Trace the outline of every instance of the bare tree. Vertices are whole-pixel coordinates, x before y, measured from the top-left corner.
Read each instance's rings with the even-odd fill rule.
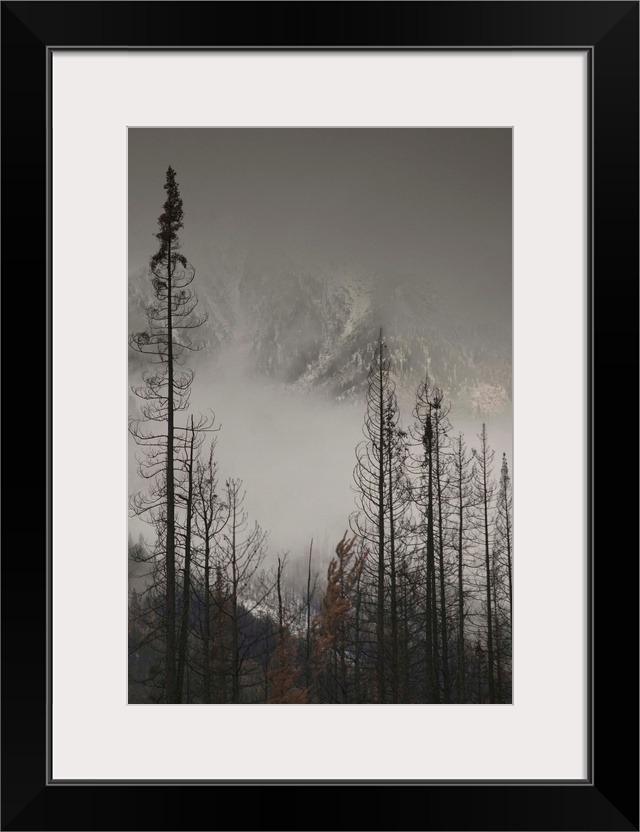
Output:
[[[261,586],[255,590],[254,597],[249,598],[248,591],[266,555],[265,546],[267,535],[257,523],[250,527],[247,513],[244,509],[245,492],[242,491],[242,481],[238,479],[228,479],[225,485],[225,500],[229,513],[228,523],[221,537],[219,544],[220,560],[226,571],[229,580],[231,631],[231,662],[232,702],[240,702],[240,680],[244,655],[246,646],[242,634],[242,619],[260,606],[269,590]]]
[[[465,583],[465,560],[464,556],[467,540],[467,517],[471,500],[470,487],[473,475],[470,469],[470,458],[468,457],[463,435],[460,433],[454,443],[454,451],[451,458],[451,473],[452,503],[454,507],[455,521],[454,542],[457,562],[456,577],[457,625],[457,702],[466,702],[465,645],[465,620],[466,616],[465,599],[466,594]]]
[[[387,347],[381,329],[367,379],[366,408],[363,430],[365,440],[358,445],[356,452],[357,461],[354,471],[357,510],[350,517],[351,530],[365,542],[366,547],[374,553],[369,578],[373,587],[375,624],[376,695],[378,702],[385,702],[390,697],[392,701],[398,701],[398,660],[397,563],[398,534],[402,518],[409,500],[410,490],[407,485],[405,468],[406,450],[405,433],[400,429],[398,408],[394,385],[390,373],[390,361]],[[391,599],[387,611],[387,596]]]
[[[448,614],[447,573],[445,558],[445,514],[448,488],[446,458],[448,451],[448,432],[451,428],[448,418],[450,411],[450,405],[444,403],[444,398],[441,389],[437,388],[433,391],[432,403],[433,419],[433,441],[435,452],[435,466],[434,470],[437,512],[437,543],[440,601],[440,613],[439,618],[443,684],[443,703],[450,703],[449,632]]]
[[[412,435],[419,448],[416,461],[418,468],[418,481],[415,490],[416,499],[421,517],[418,529],[423,542],[424,562],[424,601],[425,689],[427,701],[433,703],[439,702],[439,657],[438,636],[439,630],[435,557],[436,448],[437,439],[434,423],[434,393],[428,374],[418,387],[414,412],[415,421]]]
[[[198,459],[196,463],[193,506],[194,516],[194,532],[198,543],[194,558],[202,580],[193,588],[200,607],[203,611],[200,626],[200,634],[202,641],[202,653],[201,670],[204,702],[212,702],[212,691],[211,687],[212,677],[211,665],[212,643],[212,609],[215,566],[213,553],[217,546],[218,538],[229,520],[229,507],[218,491],[218,467],[215,455],[217,440],[213,437],[210,444],[208,456],[205,460]]]
[[[481,545],[484,553],[484,580],[486,635],[487,647],[487,667],[489,702],[493,704],[496,700],[496,692],[494,642],[494,623],[492,591],[492,571],[491,554],[493,535],[493,525],[490,521],[490,515],[494,493],[494,486],[491,480],[492,470],[492,464],[495,453],[490,447],[485,423],[478,437],[480,441],[480,448],[472,450],[476,463],[476,475],[474,485],[480,530]]]
[[[496,642],[496,672],[500,701],[511,701],[512,612],[513,608],[512,567],[512,504],[511,485],[506,454],[503,453],[495,516],[495,535],[492,553],[492,568],[493,596]]]
[[[308,559],[307,577],[305,598],[306,624],[305,651],[305,684],[308,689],[311,683],[311,640],[312,636],[311,627],[311,615],[313,598],[316,591],[317,573],[312,577],[312,565],[313,537],[310,543]]]
[[[178,702],[182,702],[185,672],[188,668],[187,657],[187,646],[190,627],[190,612],[192,589],[191,574],[195,533],[194,525],[196,520],[195,506],[196,498],[194,483],[197,472],[197,457],[207,432],[213,431],[213,420],[202,416],[196,424],[192,415],[189,421],[188,438],[184,452],[183,468],[184,472],[184,486],[182,490],[176,488],[176,497],[184,503],[184,530],[179,532],[176,523],[176,540],[182,538],[183,547],[182,594],[177,660],[177,682],[176,697]]]
[[[511,483],[506,454],[503,452],[497,505],[496,526],[496,541],[505,564],[507,577],[509,623],[511,622],[513,605],[512,576],[512,502]]]

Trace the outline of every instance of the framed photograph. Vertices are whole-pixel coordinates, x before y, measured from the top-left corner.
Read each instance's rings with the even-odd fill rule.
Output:
[[[638,829],[637,768],[619,762],[620,737],[629,737],[637,759],[637,563],[619,565],[629,545],[622,471],[626,443],[612,383],[628,366],[637,307],[638,3],[188,3],[3,3],[5,144],[5,239],[24,241],[8,254],[11,273],[40,272],[46,289],[46,412],[47,520],[41,555],[4,556],[5,676],[3,829],[204,828],[234,823],[235,828],[396,828],[461,829]],[[358,819],[339,820],[329,800],[309,814],[310,788],[402,788],[359,809]],[[238,813],[237,788],[261,791]],[[41,248],[32,246],[33,228],[43,229]]]
[[[232,128],[128,128],[129,209],[130,461],[129,704],[502,705],[512,704],[513,519],[511,482],[512,130],[505,128]],[[153,191],[162,196],[159,220],[149,216]],[[158,247],[149,258],[149,228],[156,226]],[[187,203],[191,202],[194,231],[187,233]]]

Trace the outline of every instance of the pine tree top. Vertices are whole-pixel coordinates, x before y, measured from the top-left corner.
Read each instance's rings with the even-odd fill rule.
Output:
[[[151,269],[155,268],[169,258],[182,261],[186,264],[186,259],[182,256],[177,254],[180,244],[177,232],[184,227],[183,220],[183,203],[176,180],[176,173],[170,165],[166,173],[164,188],[167,193],[167,197],[163,207],[163,212],[158,219],[159,231],[154,235],[160,242],[160,248],[151,258],[150,263]]]

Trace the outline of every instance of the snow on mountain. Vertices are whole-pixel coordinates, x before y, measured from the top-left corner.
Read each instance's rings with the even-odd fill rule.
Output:
[[[321,391],[336,401],[361,402],[380,327],[388,345],[400,403],[407,417],[411,410],[417,386],[427,372],[459,412],[476,418],[509,411],[511,399],[511,363],[509,331],[460,317],[423,277],[416,275],[386,275],[339,263],[300,261],[279,251],[250,251],[212,246],[202,255],[195,283],[202,310],[208,312],[208,321],[196,335],[205,342],[204,358],[242,361],[246,368],[297,395]],[[138,317],[146,292],[139,285],[144,282],[137,273],[131,281],[130,321]]]

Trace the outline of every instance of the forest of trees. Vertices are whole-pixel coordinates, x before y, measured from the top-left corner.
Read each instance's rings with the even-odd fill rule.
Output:
[[[130,335],[130,347],[147,357],[140,384],[132,389],[139,400],[138,415],[130,419],[130,431],[138,446],[138,471],[148,487],[131,497],[130,512],[150,524],[150,537],[129,542],[129,557],[138,576],[129,593],[129,703],[511,703],[513,538],[511,483],[506,453],[497,461],[484,423],[469,447],[463,434],[453,429],[451,406],[426,372],[416,394],[411,424],[404,428],[395,391],[392,361],[380,329],[369,371],[363,420],[364,439],[355,450],[354,487],[356,509],[344,521],[348,527],[326,569],[320,570],[311,539],[307,553],[297,553],[295,581],[290,555],[281,553],[267,569],[267,534],[245,511],[243,481],[220,476],[215,448],[224,438],[212,418],[190,413],[190,394],[194,379],[188,355],[201,347],[191,336],[206,319],[194,290],[195,270],[183,254],[178,233],[183,226],[183,206],[174,170],[168,167],[165,184],[166,198],[158,223],[158,249],[149,262],[154,300],[147,309],[148,328]]]

